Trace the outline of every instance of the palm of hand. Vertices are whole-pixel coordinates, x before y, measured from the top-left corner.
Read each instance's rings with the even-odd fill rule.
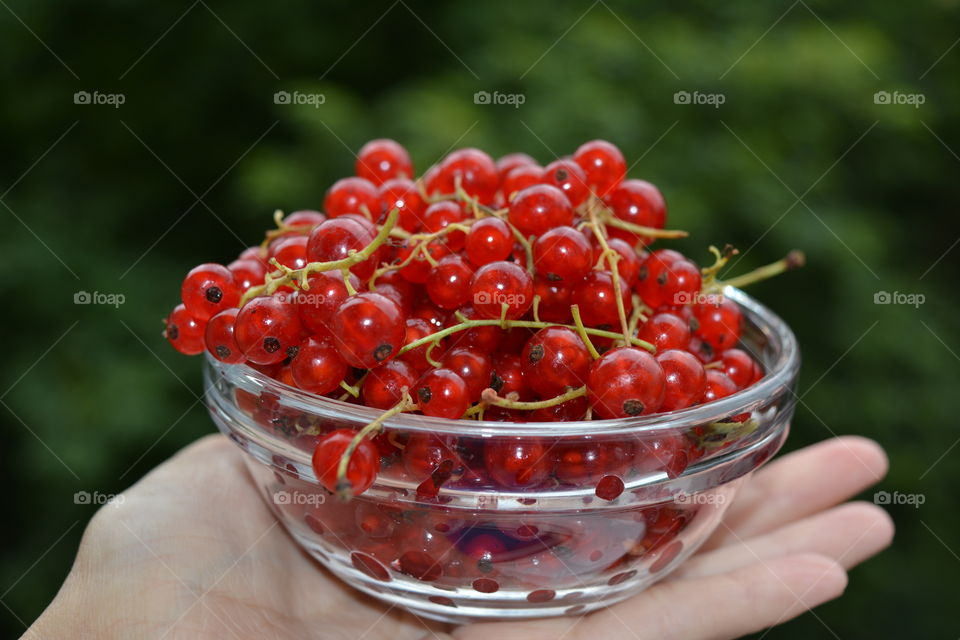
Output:
[[[401,640],[450,635],[466,640],[495,636],[500,640],[589,636],[611,638],[715,638],[734,637],[780,623],[840,594],[847,583],[845,571],[889,544],[894,528],[885,512],[868,503],[834,506],[882,478],[887,460],[876,444],[856,437],[833,440],[787,456],[757,473],[733,503],[717,532],[695,556],[666,580],[627,601],[586,616],[518,622],[494,622],[457,627],[424,620],[358,593],[321,568],[298,548],[257,494],[237,447],[215,435],[187,448],[128,491],[121,506],[104,506],[88,527],[72,572],[56,600],[25,637],[44,637],[67,617],[73,628],[95,637],[212,638],[351,638]],[[697,615],[690,615],[690,603],[696,603]]]

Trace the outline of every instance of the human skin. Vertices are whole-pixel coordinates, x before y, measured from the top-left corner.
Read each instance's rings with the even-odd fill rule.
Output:
[[[422,619],[357,592],[327,572],[298,547],[264,504],[236,446],[220,435],[203,438],[165,462],[124,493],[123,503],[102,506],[86,528],[74,565],[53,602],[22,637],[31,639],[86,638],[101,640],[141,638],[189,639],[303,638],[387,640],[490,640],[564,640],[683,638],[688,640],[732,638],[777,625],[842,594],[847,585],[847,570],[890,545],[894,526],[886,512],[869,502],[844,502],[885,476],[888,460],[878,444],[860,437],[835,438],[782,457],[757,472],[741,490],[711,540],[667,579],[626,601],[584,616],[455,626]]]

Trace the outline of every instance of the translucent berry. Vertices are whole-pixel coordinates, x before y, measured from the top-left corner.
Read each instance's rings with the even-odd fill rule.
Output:
[[[516,319],[524,315],[533,303],[533,280],[528,271],[514,263],[505,261],[500,261],[485,265],[476,271],[471,282],[471,299],[473,307],[480,316],[486,318],[501,318],[502,308],[506,308],[506,319]]]
[[[371,292],[363,292],[348,298],[334,313],[331,327],[334,338],[334,343],[345,361],[351,366],[366,369],[377,367],[393,358],[404,342],[406,332],[405,317],[396,302],[382,295]]]
[[[625,178],[627,168],[625,160],[619,149],[609,142],[602,140],[593,140],[580,146],[574,154],[573,159],[584,171],[588,185],[598,197],[602,197],[619,184]]]
[[[380,213],[380,201],[376,186],[367,179],[358,177],[348,177],[337,181],[327,191],[324,201],[324,209],[327,215],[332,218],[348,214],[360,214],[370,218],[376,220]]]
[[[526,237],[533,235],[538,236],[557,226],[570,226],[573,221],[573,208],[569,200],[560,189],[548,184],[540,184],[520,190],[509,204],[508,220]]]
[[[376,139],[368,142],[361,148],[357,155],[355,170],[356,175],[366,179],[375,185],[380,185],[389,180],[400,178],[410,179],[413,175],[413,167],[407,150],[397,142],[391,139]]]
[[[664,393],[664,378],[662,369],[654,357],[646,351],[630,347],[620,347],[607,352],[592,364],[589,373],[587,385],[587,397],[596,414],[603,418],[623,418],[649,414],[658,410],[662,402]]]
[[[547,327],[537,332],[526,344],[521,355],[524,377],[530,387],[543,398],[551,398],[563,393],[569,388],[576,388],[585,384],[592,359],[583,342],[577,333],[569,329],[561,327]]]
[[[233,274],[223,265],[212,263],[206,263],[193,268],[187,275],[181,286],[181,299],[184,305],[194,317],[201,321],[205,321],[220,311],[237,305],[241,296],[241,291],[234,278]]]
[[[439,368],[429,371],[416,383],[414,398],[421,412],[429,416],[452,419],[460,419],[470,406],[468,387],[461,377],[448,369]]]
[[[204,324],[189,312],[184,305],[180,304],[176,306],[166,320],[164,335],[170,343],[177,351],[186,355],[196,355],[202,353],[205,347],[204,338]]]
[[[337,471],[340,460],[356,433],[348,429],[339,429],[320,437],[312,458],[312,467],[319,482],[331,492],[337,491]],[[368,440],[362,440],[354,451],[347,466],[346,477],[353,495],[359,495],[368,489],[375,480],[380,468],[380,459],[375,446]]]
[[[239,312],[238,308],[231,308],[220,312],[208,321],[205,333],[205,343],[208,352],[218,360],[231,364],[243,363],[246,359],[237,344],[234,335],[234,330],[236,318]]]
[[[295,305],[281,294],[254,298],[240,309],[236,321],[234,333],[238,345],[247,359],[256,364],[265,365],[278,363],[295,354],[302,335],[302,327]]]
[[[290,363],[290,368],[296,387],[320,395],[329,393],[336,389],[344,379],[347,373],[347,365],[330,342],[312,337],[304,341],[299,347],[296,355]]]

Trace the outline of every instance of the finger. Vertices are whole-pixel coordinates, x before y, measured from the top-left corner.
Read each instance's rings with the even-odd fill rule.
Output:
[[[872,440],[855,436],[846,436],[825,441],[790,454],[763,469],[747,482],[723,519],[727,527],[721,527],[702,549],[708,550],[743,539],[768,532],[782,525],[841,503],[882,479],[888,470],[888,460],[882,448]]]
[[[802,553],[814,553],[830,558],[848,570],[889,546],[894,534],[894,523],[886,511],[870,503],[856,502],[845,504],[785,526],[770,533],[736,542],[692,558],[670,577],[682,579],[722,573],[760,561],[768,561],[774,558]]]
[[[841,594],[848,582],[844,570],[829,558],[811,553],[775,558],[766,563],[755,563],[725,574],[661,583],[621,603],[585,616],[511,622],[475,624],[461,627],[452,633],[457,640],[488,640],[492,637],[502,640],[593,640],[600,638],[615,640],[639,640],[673,638],[694,640],[737,637],[786,621]],[[695,607],[695,614],[691,616],[691,607]]]
[[[737,637],[779,624],[842,594],[847,582],[846,572],[831,559],[816,554],[802,554],[775,558],[768,562],[751,564],[728,573],[688,580],[661,583],[634,598],[597,613],[581,630],[583,638],[632,638],[638,633],[640,638],[672,638],[697,639]],[[691,603],[695,603],[696,612],[691,616]]]

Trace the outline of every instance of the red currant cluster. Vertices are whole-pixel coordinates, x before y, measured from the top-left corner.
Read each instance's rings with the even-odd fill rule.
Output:
[[[196,355],[206,349],[218,361],[249,366],[288,385],[310,392],[386,410],[362,431],[336,430],[319,438],[313,460],[318,477],[328,489],[360,494],[375,480],[384,453],[373,437],[391,415],[414,411],[439,418],[531,422],[624,418],[676,410],[725,397],[758,381],[764,374],[759,362],[737,346],[741,332],[741,309],[720,294],[723,284],[742,284],[798,265],[799,253],[743,277],[721,283],[716,274],[734,252],[713,250],[716,262],[705,269],[672,249],[647,250],[655,239],[682,237],[686,232],[665,230],[666,204],[658,188],[646,181],[626,178],[626,162],[618,148],[598,139],[543,167],[526,154],[510,154],[497,161],[476,148],[455,150],[416,181],[408,152],[393,140],[373,140],[359,151],[355,176],[338,180],[325,195],[324,212],[299,211],[277,220],[261,246],[248,248],[230,265],[202,264],[189,272],[181,287],[182,302],[167,319],[166,337],[179,352]],[[549,479],[576,484],[613,475],[622,466],[664,464],[673,476],[684,470],[693,442],[664,440],[662,451],[613,449],[586,444],[546,454],[543,442],[495,442],[472,457],[498,485],[532,487]],[[438,472],[450,443],[413,435],[402,447],[404,464],[426,477]],[[596,491],[601,497],[623,491],[616,477]]]

